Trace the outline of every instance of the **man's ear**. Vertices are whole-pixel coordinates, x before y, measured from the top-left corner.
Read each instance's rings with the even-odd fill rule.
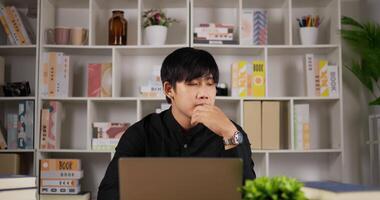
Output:
[[[174,89],[172,85],[167,81],[166,80],[163,84],[163,87],[165,96],[166,96],[172,100],[173,98]]]

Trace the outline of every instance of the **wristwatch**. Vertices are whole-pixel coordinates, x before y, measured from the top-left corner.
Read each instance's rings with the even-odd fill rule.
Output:
[[[224,144],[227,145],[235,145],[242,144],[243,142],[243,135],[240,131],[236,130],[238,131],[235,131],[233,136],[231,138],[225,139],[224,140]]]

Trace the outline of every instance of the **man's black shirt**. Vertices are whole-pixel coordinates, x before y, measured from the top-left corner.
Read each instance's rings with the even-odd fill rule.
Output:
[[[113,158],[108,167],[105,175],[99,187],[98,196],[98,200],[119,200],[119,186],[118,161],[120,157],[240,157],[243,161],[243,179],[255,179],[256,175],[253,168],[254,164],[251,157],[251,148],[246,134],[241,127],[236,124],[235,125],[244,137],[243,143],[229,150],[224,150],[224,145],[223,138],[214,133],[202,124],[199,124],[189,130],[185,131],[175,119],[170,109],[158,114],[150,114],[140,121],[131,126],[122,136],[118,144]]]

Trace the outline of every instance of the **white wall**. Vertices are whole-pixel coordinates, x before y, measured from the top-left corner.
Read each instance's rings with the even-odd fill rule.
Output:
[[[349,70],[345,68],[343,71],[343,94],[344,106],[343,104],[344,124],[345,144],[344,181],[352,183],[370,184],[369,169],[369,151],[366,142],[368,139],[368,118],[369,108],[368,104],[369,100],[369,93]],[[374,20],[380,23],[380,0],[342,0],[342,15],[349,16],[363,22],[369,19]],[[353,56],[349,49],[343,42],[343,62],[346,64],[350,64]]]

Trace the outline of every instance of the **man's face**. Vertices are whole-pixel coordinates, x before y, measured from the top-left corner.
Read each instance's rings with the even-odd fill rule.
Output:
[[[204,104],[214,105],[215,101],[216,91],[216,84],[213,79],[212,75],[210,75],[194,79],[188,82],[184,81],[176,83],[176,87],[174,90],[172,87],[172,107],[176,109],[186,116],[190,118],[196,106]]]

